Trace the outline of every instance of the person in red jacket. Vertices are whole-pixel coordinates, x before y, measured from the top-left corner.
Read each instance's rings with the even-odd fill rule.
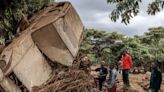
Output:
[[[124,51],[122,57],[122,61],[121,59],[122,63],[122,72],[123,82],[125,86],[130,86],[129,79],[129,71],[132,67],[133,66],[132,62],[132,58],[128,53],[127,51]]]

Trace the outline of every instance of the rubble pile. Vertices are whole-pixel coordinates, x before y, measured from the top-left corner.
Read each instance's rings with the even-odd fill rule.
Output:
[[[93,77],[86,73],[85,71],[81,70],[77,70],[67,69],[69,70],[59,72],[57,76],[55,76],[45,84],[37,87],[33,87],[33,92],[95,92],[94,85],[95,85],[94,82]]]
[[[85,65],[88,65],[88,63],[83,63],[87,60],[84,55],[79,54],[78,55],[75,61],[74,62],[72,67],[67,67],[57,63],[52,63],[50,60],[49,63],[52,68],[53,68],[53,72],[52,76],[47,82],[42,85],[38,86],[34,86],[32,92],[98,92],[100,91],[96,89],[94,78],[86,69],[90,67]]]
[[[83,70],[79,70],[80,62],[75,62],[78,64],[72,65],[78,53],[80,42],[81,44],[83,29],[83,25],[76,11],[73,7],[70,2],[59,2],[61,3],[56,3],[48,5],[44,7],[36,13],[29,19],[24,19],[24,22],[20,22],[20,26],[18,28],[17,33],[15,37],[10,44],[7,45],[4,49],[0,46],[0,53],[1,51],[0,58],[0,90],[6,90],[2,92],[60,92],[64,91],[65,92],[92,92],[94,87],[92,87],[94,82],[93,78]],[[1,48],[3,49],[2,52]]]

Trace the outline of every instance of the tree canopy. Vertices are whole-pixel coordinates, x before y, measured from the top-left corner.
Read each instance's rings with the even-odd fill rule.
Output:
[[[22,18],[23,18],[23,16],[27,17],[33,15],[34,12],[38,10],[43,6],[46,4],[47,4],[51,1],[49,0],[1,0],[0,3],[0,44],[5,44],[6,42],[11,40],[14,36],[15,33],[16,35],[16,31]]]
[[[87,55],[89,55],[88,56],[92,63],[96,63],[102,60],[106,61],[107,63],[116,62],[119,60],[120,54],[121,54],[123,50],[128,49],[128,53],[133,56],[134,65],[137,66],[141,65],[145,65],[149,62],[151,62],[155,60],[158,60],[162,62],[164,61],[164,35],[163,37],[164,32],[164,28],[162,27],[159,27],[155,28],[150,28],[148,32],[141,36],[127,37],[121,34],[122,33],[113,32],[111,33],[103,31],[99,31],[92,29],[86,29],[85,32],[84,39],[81,45],[80,51]],[[148,40],[145,40],[146,39]],[[156,42],[153,42],[154,41]]]
[[[111,12],[110,16],[111,20],[115,22],[121,17],[122,21],[122,23],[128,24],[131,18],[134,18],[132,17],[137,16],[140,10],[140,5],[144,3],[141,2],[144,0],[107,0],[108,3],[113,4],[115,5],[115,9]],[[148,0],[151,2],[148,5],[147,10],[146,12],[150,15],[154,15],[162,9],[163,9],[164,5],[164,0]]]

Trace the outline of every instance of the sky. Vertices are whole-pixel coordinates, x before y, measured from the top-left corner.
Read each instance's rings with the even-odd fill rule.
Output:
[[[146,13],[147,6],[149,2],[153,0],[142,0],[143,1],[141,6],[140,13],[132,19],[130,20],[130,24],[126,25],[123,23],[121,23],[121,19],[120,19],[116,22],[112,22],[109,17],[110,13],[115,7],[115,6],[111,4],[107,4],[106,0],[56,0],[57,2],[66,1],[70,1],[79,15],[86,29],[87,28],[96,29],[111,32],[118,32],[128,36],[141,35],[145,34],[143,33],[149,30],[148,29],[148,28],[162,26],[164,26],[164,10],[163,10],[155,15],[156,16],[151,16]]]

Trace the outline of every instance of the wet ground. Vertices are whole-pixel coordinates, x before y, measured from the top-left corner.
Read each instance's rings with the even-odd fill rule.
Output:
[[[123,85],[122,76],[121,74],[118,74],[118,79],[117,88],[117,92],[149,92],[149,85],[150,77],[151,73],[149,72],[148,72],[144,74],[130,74],[129,77],[130,83],[130,87],[126,87]],[[164,73],[163,75],[163,79],[160,92],[164,92]],[[107,92],[107,83],[105,83],[103,89],[104,89],[103,92]],[[91,75],[94,75],[92,76],[97,77],[98,73],[97,73],[93,71],[91,73]],[[99,66],[97,65],[95,66],[91,66],[91,69],[93,70],[97,67]]]

